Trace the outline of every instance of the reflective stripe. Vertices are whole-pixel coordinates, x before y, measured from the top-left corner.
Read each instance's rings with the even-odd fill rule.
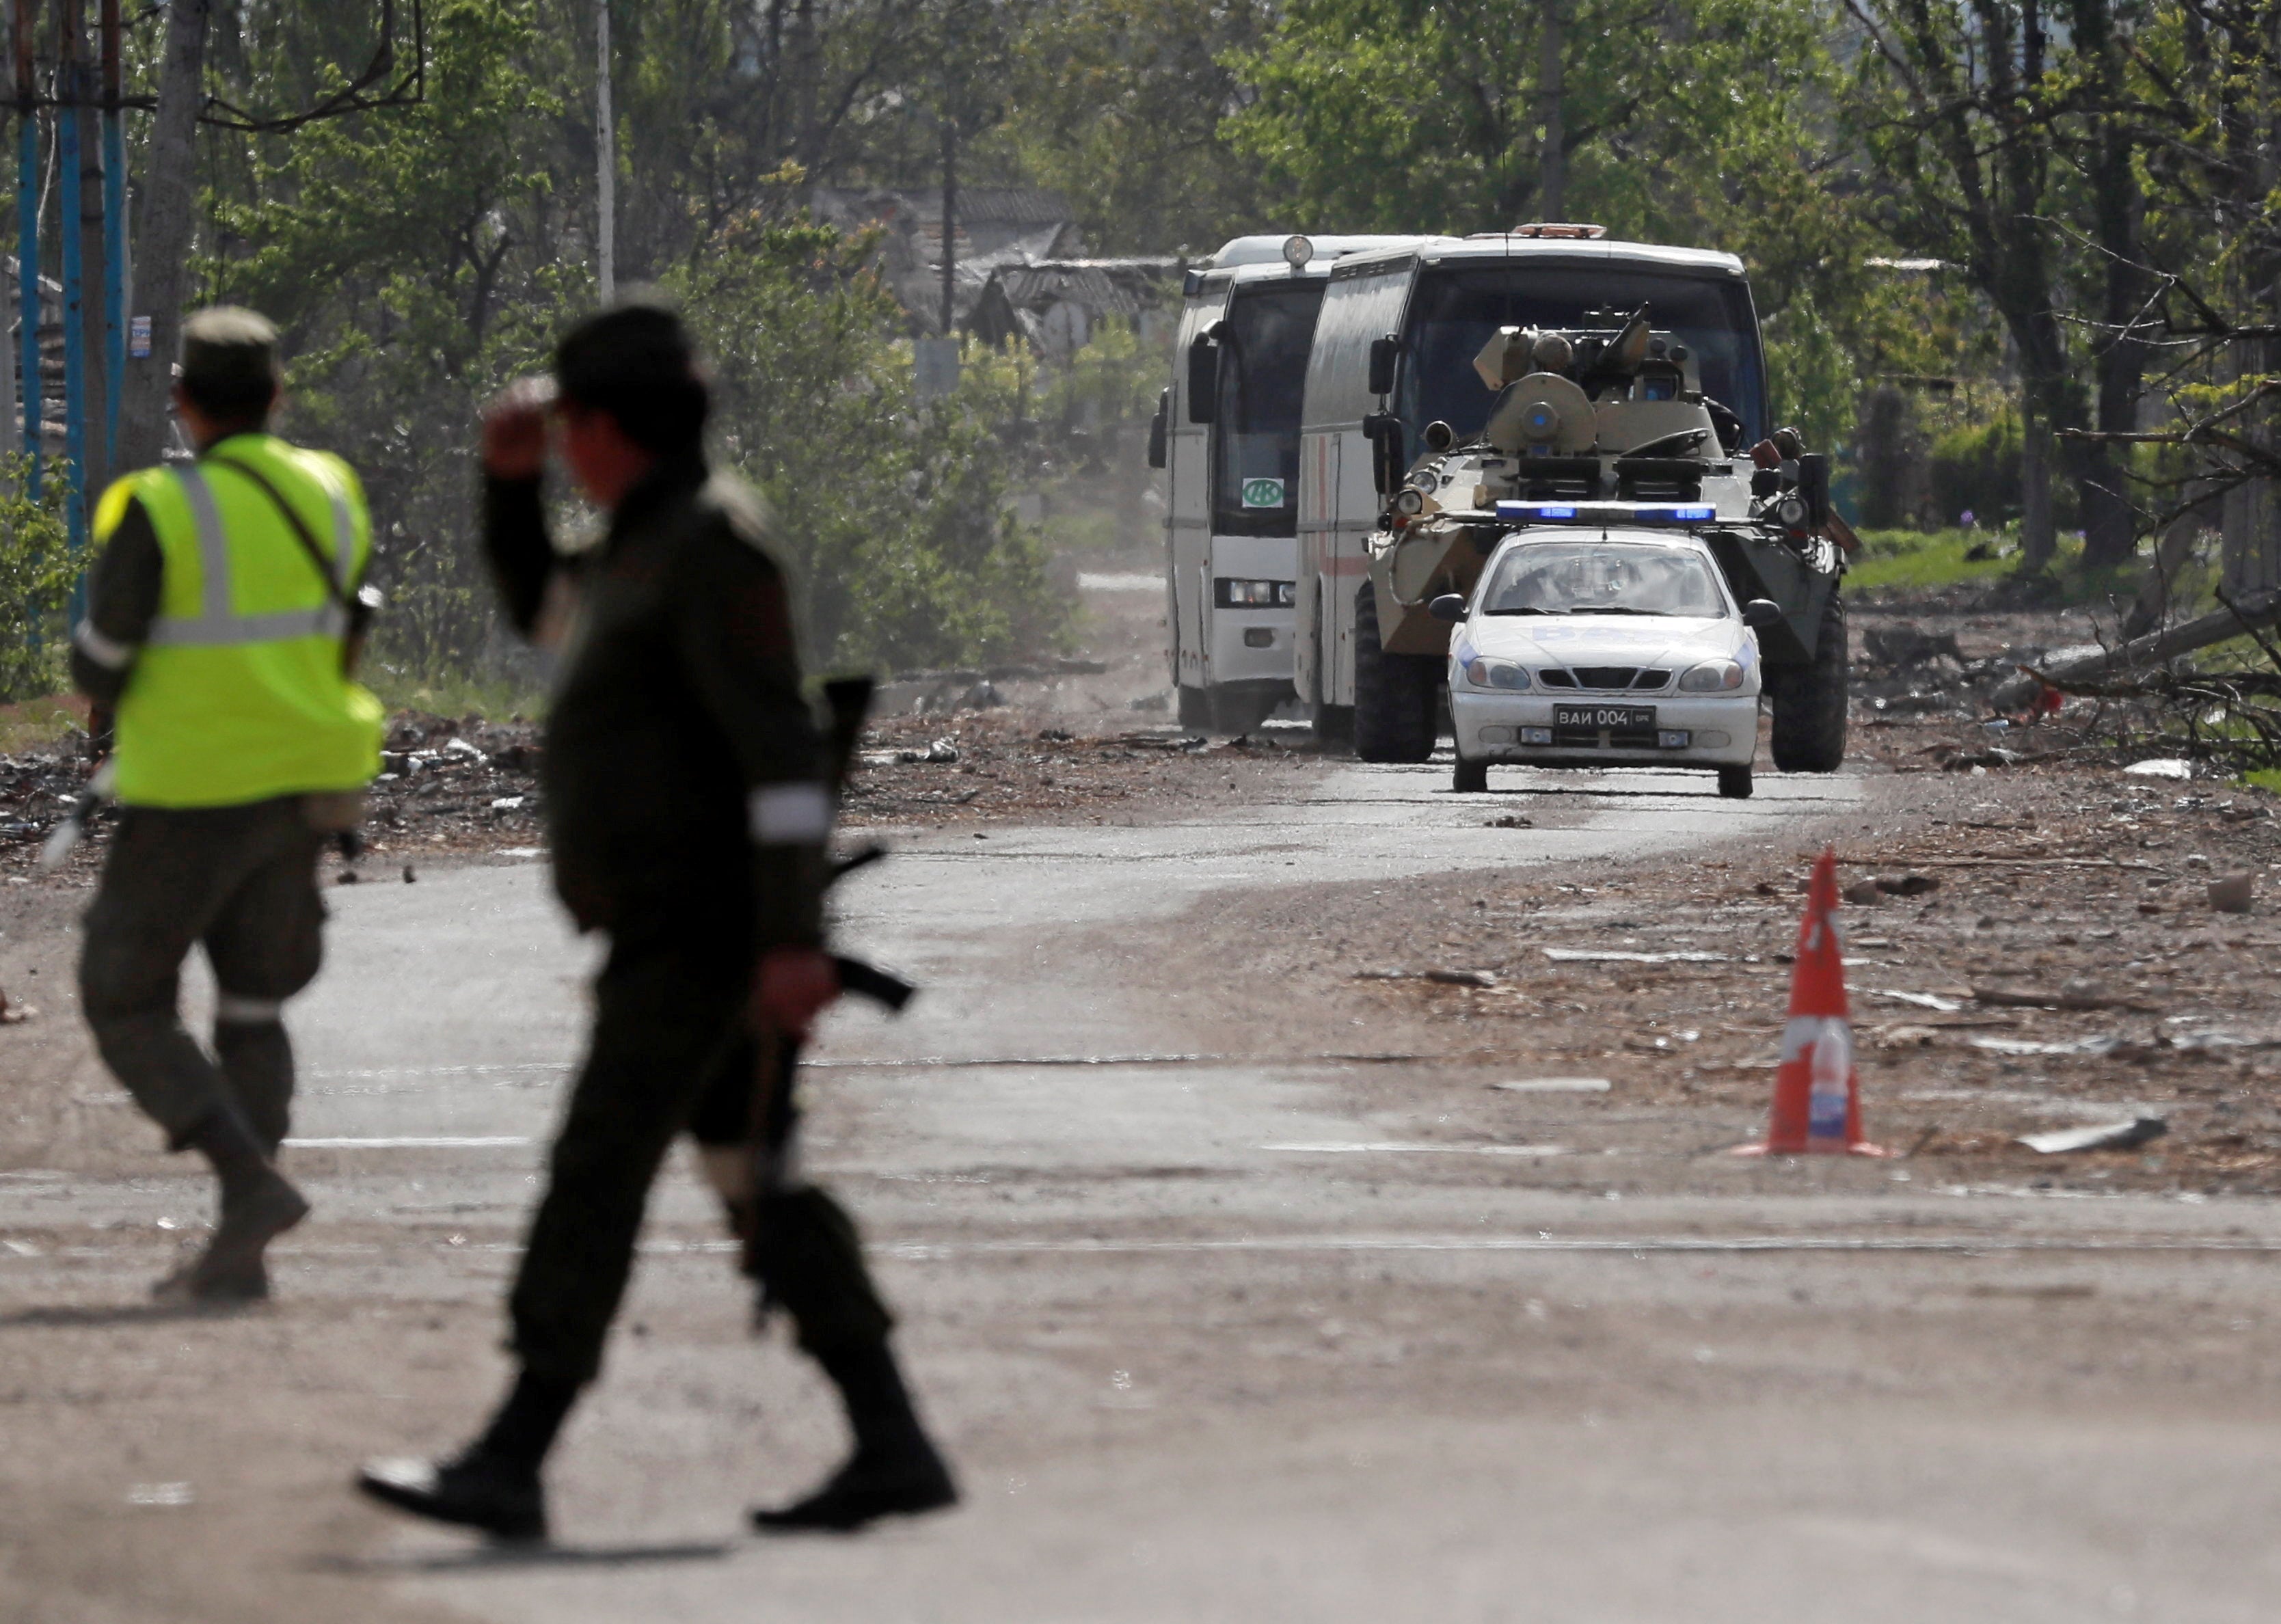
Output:
[[[227,646],[255,644],[320,635],[338,636],[345,633],[345,616],[337,606],[329,603],[312,609],[275,612],[263,615],[187,620],[162,617],[153,623],[148,644],[153,646]]]
[[[232,612],[231,568],[227,535],[211,485],[203,468],[193,463],[176,470],[193,514],[202,575],[202,612],[196,620],[160,615],[152,624],[148,643],[153,646],[235,646],[314,636],[345,636],[346,614],[332,601],[311,609],[241,616]],[[350,507],[339,491],[328,491],[342,582],[349,580],[354,569],[355,536]]]
[[[107,670],[117,671],[124,669],[135,658],[136,646],[112,639],[97,630],[89,620],[81,619],[73,630],[73,639],[74,646],[93,662]]]
[[[231,613],[230,569],[227,536],[213,491],[203,470],[193,464],[180,469],[178,475],[192,511],[196,537],[200,553],[202,582],[202,619],[212,622],[227,621]]]
[[[255,998],[223,992],[217,995],[215,1012],[216,1022],[243,1025],[271,1024],[278,1021],[282,1014],[283,1000]]]
[[[831,798],[825,785],[816,781],[767,785],[752,792],[747,800],[751,835],[762,845],[813,844],[823,841],[830,833],[833,810]]]

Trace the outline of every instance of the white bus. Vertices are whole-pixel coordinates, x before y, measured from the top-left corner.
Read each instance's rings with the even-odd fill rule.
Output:
[[[1293,693],[1293,634],[1297,574],[1297,485],[1302,394],[1318,311],[1331,268],[1344,255],[1421,242],[1389,236],[1258,236],[1233,239],[1204,266],[1188,272],[1171,383],[1160,398],[1150,442],[1150,466],[1164,470],[1168,657],[1182,726],[1240,734],[1256,725]]]
[[[1772,428],[1757,321],[1742,262],[1728,253],[1599,240],[1597,228],[1548,227],[1459,238],[1436,237],[1343,258],[1330,268],[1307,372],[1299,457],[1294,683],[1319,733],[1338,738],[1351,733],[1357,697],[1357,609],[1360,593],[1370,589],[1365,540],[1380,523],[1386,503],[1380,481],[1393,486],[1422,451],[1425,427],[1438,421],[1450,425],[1459,444],[1480,432],[1496,398],[1474,371],[1473,360],[1499,327],[1572,329],[1609,325],[1649,305],[1655,328],[1678,336],[1697,357],[1704,391],[1741,418],[1743,447],[1758,443]],[[1444,649],[1408,653],[1439,666]]]

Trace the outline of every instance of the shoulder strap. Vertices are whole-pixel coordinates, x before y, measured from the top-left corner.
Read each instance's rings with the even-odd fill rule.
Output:
[[[273,503],[315,567],[336,606],[353,613],[355,605],[347,586],[335,575],[333,567],[301,517],[265,475],[253,468],[233,458],[216,455],[205,458],[204,461],[226,467],[247,478]]]

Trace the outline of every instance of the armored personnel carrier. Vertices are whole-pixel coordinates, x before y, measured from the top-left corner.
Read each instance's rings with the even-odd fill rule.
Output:
[[[1450,622],[1432,609],[1435,599],[1469,595],[1496,545],[1521,527],[1687,528],[1708,545],[1737,602],[1770,600],[1782,613],[1755,626],[1773,726],[1773,764],[1784,770],[1833,771],[1844,758],[1846,707],[1845,635],[1838,588],[1849,536],[1829,506],[1827,459],[1807,453],[1796,432],[1783,429],[1744,451],[1739,416],[1705,391],[1695,353],[1644,307],[1598,327],[1564,330],[1501,327],[1475,356],[1473,368],[1495,400],[1479,433],[1462,441],[1444,421],[1425,425],[1422,453],[1407,469],[1388,466],[1379,483],[1388,499],[1381,523],[1364,542],[1371,593],[1356,648],[1355,741],[1364,759],[1423,761],[1431,751]],[[1396,430],[1366,422],[1375,447],[1399,447]]]

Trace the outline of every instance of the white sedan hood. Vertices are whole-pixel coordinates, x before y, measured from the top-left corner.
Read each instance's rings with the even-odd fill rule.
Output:
[[[1582,615],[1475,615],[1465,623],[1455,642],[1479,655],[1515,660],[1530,667],[1635,666],[1666,669],[1677,673],[1705,661],[1733,658],[1748,671],[1757,667],[1757,639],[1737,617]]]

